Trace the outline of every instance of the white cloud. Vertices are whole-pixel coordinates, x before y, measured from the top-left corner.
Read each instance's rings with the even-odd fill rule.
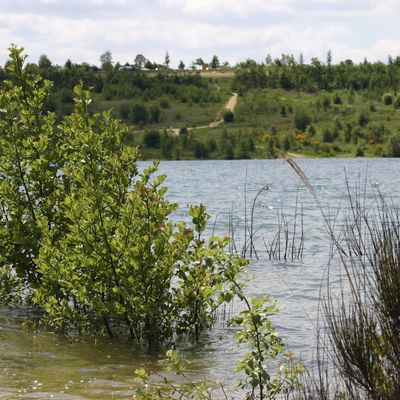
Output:
[[[261,1],[255,0],[249,0],[245,1],[241,0],[163,0],[161,3],[168,7],[174,7],[182,11],[183,14],[197,17],[218,16],[223,19],[226,14],[232,14],[242,18],[245,18],[261,12],[265,14],[276,13],[291,13],[294,11],[293,0],[265,0]]]
[[[198,57],[209,57],[214,54],[233,63],[249,57],[261,61],[269,53],[278,58],[282,53],[303,54],[306,60],[314,56],[325,59],[328,49],[332,50],[335,62],[345,58],[361,60],[366,56],[370,59],[386,59],[387,54],[397,55],[400,50],[397,38],[386,29],[385,35],[381,34],[389,18],[394,18],[398,14],[400,2],[395,0],[301,0],[171,0],[89,0],[85,1],[77,0],[62,1],[58,0],[3,0],[0,15],[0,62],[5,62],[5,49],[12,43],[24,45],[34,62],[44,52],[54,63],[63,64],[68,57],[77,62],[98,63],[99,55],[108,49],[113,53],[114,60],[122,62],[131,61],[139,52],[154,60],[161,62],[167,49],[174,64],[182,59],[187,63]],[[364,18],[368,18],[367,25],[361,27]],[[372,27],[370,16],[374,16],[374,24]]]

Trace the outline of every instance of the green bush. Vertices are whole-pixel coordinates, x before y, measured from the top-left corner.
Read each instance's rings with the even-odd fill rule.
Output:
[[[339,105],[343,103],[341,98],[338,93],[335,93],[333,101],[334,104]]]
[[[233,298],[237,278],[246,262],[226,252],[228,238],[213,238],[207,243],[202,236],[207,224],[208,216],[204,206],[190,207],[191,225],[172,222],[170,216],[178,206],[165,199],[164,176],[155,176],[157,163],[139,173],[137,165],[137,149],[125,144],[130,131],[111,117],[111,113],[93,114],[87,109],[91,101],[90,93],[77,86],[74,90],[75,109],[59,123],[54,114],[44,112],[43,104],[50,91],[51,83],[26,72],[23,67],[25,58],[21,49],[12,47],[7,70],[13,78],[0,89],[0,138],[2,177],[0,188],[0,302],[34,304],[44,312],[41,321],[56,330],[88,334],[106,333],[110,336],[125,335],[135,340],[145,340],[152,347],[178,334],[192,335],[197,341],[201,332],[212,325],[215,312],[221,304]]]
[[[159,107],[156,105],[154,105],[150,107],[150,121],[154,123],[158,123],[160,120],[161,115],[161,111]]]
[[[398,133],[392,135],[389,140],[388,146],[389,152],[388,150],[388,155],[391,157],[400,157],[400,132],[396,132]]]
[[[334,136],[332,132],[329,128],[325,128],[322,133],[322,142],[325,143],[332,143],[334,140]]]
[[[369,122],[369,116],[367,112],[364,111],[360,113],[358,119],[358,124],[362,127],[366,126]]]
[[[223,118],[225,122],[233,122],[234,118],[234,114],[233,112],[229,110],[225,110],[223,114]]]
[[[161,136],[159,132],[157,131],[148,131],[150,132],[146,132],[143,139],[143,142],[146,147],[153,148],[159,148],[160,146],[161,140]]]
[[[130,114],[130,119],[133,123],[140,124],[145,124],[148,122],[149,118],[149,113],[146,107],[142,104],[134,104],[131,109]]]
[[[393,104],[393,98],[392,94],[386,93],[383,97],[383,101],[384,105],[389,105]]]
[[[294,122],[297,129],[304,132],[306,130],[307,126],[311,124],[312,120],[312,118],[310,114],[309,114],[304,110],[300,110],[295,113]]]
[[[169,108],[170,106],[170,104],[168,98],[164,97],[160,99],[160,107],[164,109]]]

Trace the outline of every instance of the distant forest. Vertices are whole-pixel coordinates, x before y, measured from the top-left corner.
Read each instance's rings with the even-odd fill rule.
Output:
[[[400,57],[393,58],[389,56],[387,63],[379,62],[371,62],[365,61],[357,64],[350,60],[346,60],[336,64],[332,64],[331,56],[329,52],[325,63],[314,57],[310,64],[304,64],[301,59],[297,62],[292,55],[284,55],[279,59],[272,60],[268,57],[265,64],[258,64],[254,61],[250,60],[240,64],[236,71],[235,84],[239,90],[246,90],[250,88],[280,88],[288,90],[299,90],[309,92],[314,92],[320,90],[333,90],[346,89],[357,90],[368,89],[374,91],[380,91],[389,90],[393,92],[397,102],[400,79]]]
[[[172,159],[205,158],[231,159],[236,158],[276,158],[287,152],[293,152],[302,156],[319,157],[335,156],[344,157],[365,156],[400,157],[400,57],[389,57],[386,63],[365,61],[358,63],[348,60],[334,64],[329,51],[325,61],[313,58],[309,64],[289,54],[274,60],[268,56],[263,63],[247,60],[231,68],[226,62],[221,66],[216,55],[208,65],[200,58],[187,70],[182,62],[177,70],[169,68],[169,58],[163,65],[151,63],[142,56],[132,65],[112,64],[110,53],[104,55],[101,68],[86,63],[76,64],[69,60],[62,66],[55,65],[43,54],[37,63],[27,63],[26,70],[37,73],[54,83],[45,107],[60,119],[72,112],[74,105],[73,87],[81,82],[92,91],[93,101],[90,106],[92,112],[109,111],[131,127],[130,144],[141,147],[142,158]],[[236,110],[227,118],[223,108],[233,92],[239,93]],[[0,69],[0,83],[9,78],[6,67]],[[225,123],[212,128],[209,124],[224,116]],[[203,129],[192,130],[195,126]]]
[[[72,108],[72,88],[81,81],[96,94],[100,94],[103,100],[141,99],[146,102],[166,95],[171,96],[184,103],[219,102],[220,98],[208,90],[209,82],[201,77],[199,70],[187,69],[174,70],[163,66],[156,72],[157,64],[151,64],[151,70],[145,71],[141,69],[127,70],[118,63],[103,62],[102,68],[85,63],[75,64],[69,60],[62,66],[55,65],[43,54],[37,63],[27,63],[27,70],[36,72],[53,82],[53,91],[48,103],[49,110],[57,111],[59,115],[69,113]],[[303,63],[301,55],[299,61],[292,55],[283,55],[278,59],[273,60],[268,56],[263,64],[252,60],[247,60],[232,67],[219,67],[219,63],[214,63],[215,69],[233,70],[235,74],[232,84],[232,89],[242,94],[249,89],[268,88],[303,91],[313,93],[320,90],[338,90],[342,89],[359,90],[367,89],[382,94],[386,91],[391,92],[393,104],[400,106],[400,57],[393,58],[389,56],[387,63],[365,61],[357,64],[348,59],[337,64],[332,63],[329,51],[325,63],[314,57],[309,64]],[[5,68],[0,67],[0,82],[9,78]],[[157,118],[157,112],[153,112],[153,118]]]

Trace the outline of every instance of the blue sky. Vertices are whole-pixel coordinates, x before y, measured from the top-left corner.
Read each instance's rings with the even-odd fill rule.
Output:
[[[41,54],[46,54],[54,64],[63,65],[68,58],[75,62],[86,62],[99,65],[99,55],[107,50],[111,51],[114,61],[133,63],[136,54],[142,54],[151,61],[163,62],[167,50],[173,67],[182,59],[187,66],[199,56],[208,62],[215,53],[222,60],[232,64],[250,58],[263,62],[268,53],[274,58],[284,53],[294,54],[296,59],[301,52],[307,63],[313,56],[325,61],[327,52],[331,50],[334,63],[349,58],[357,62],[365,59],[386,61],[389,54],[393,56],[400,55],[400,0],[163,0],[0,0],[0,64],[4,65],[7,58],[7,49],[12,42],[25,48],[31,62],[36,62]]]

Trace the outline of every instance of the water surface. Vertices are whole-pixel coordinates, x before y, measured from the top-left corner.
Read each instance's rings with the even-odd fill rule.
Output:
[[[256,243],[259,259],[250,262],[249,271],[254,277],[247,291],[252,296],[268,294],[279,301],[281,312],[274,320],[289,347],[311,367],[314,353],[320,292],[324,290],[326,270],[329,259],[329,242],[319,209],[307,190],[299,183],[299,179],[287,163],[281,160],[237,160],[233,161],[181,161],[161,162],[159,172],[167,174],[168,198],[181,206],[174,218],[189,221],[186,205],[204,203],[212,219],[207,234],[228,232],[231,213],[235,225],[238,249],[243,242],[245,220],[249,221],[251,203],[256,193],[266,184],[270,184],[269,190],[261,194],[255,211],[254,226],[261,226]],[[134,385],[134,370],[143,365],[157,371],[156,361],[162,356],[155,354],[149,355],[139,346],[106,339],[71,341],[61,336],[46,332],[35,332],[21,327],[21,323],[33,315],[3,307],[0,316],[0,398],[47,399],[124,399],[132,396]],[[345,176],[352,187],[367,188],[365,197],[367,202],[378,191],[400,206],[400,159],[334,159],[312,160],[305,159],[297,161],[314,187],[327,216],[334,215],[339,207],[343,207],[347,190]],[[182,344],[181,349],[184,355],[193,361],[191,369],[197,377],[206,375],[233,386],[235,379],[235,365],[242,350],[234,343],[232,328],[221,325],[205,336],[200,348]],[[283,210],[289,217],[295,213],[296,203],[299,210],[302,206],[304,217],[304,252],[302,262],[269,261],[263,244],[272,238],[277,228],[277,211]],[[331,286],[339,285],[341,279],[340,268],[332,264]],[[144,161],[140,167],[150,164]]]

